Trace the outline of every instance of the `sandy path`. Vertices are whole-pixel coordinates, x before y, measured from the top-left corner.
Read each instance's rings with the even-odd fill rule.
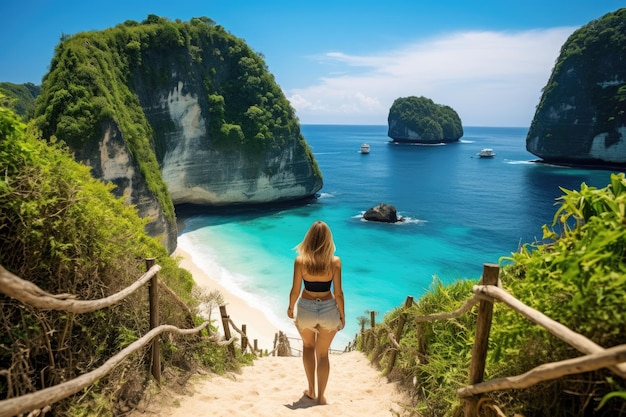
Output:
[[[304,372],[300,357],[265,357],[256,360],[253,366],[244,367],[241,374],[229,374],[224,376],[210,375],[191,382],[193,395],[157,395],[158,401],[153,399],[145,413],[133,413],[133,417],[146,416],[160,416],[183,417],[205,416],[244,417],[309,416],[325,417],[400,416],[410,415],[406,412],[407,396],[398,390],[395,383],[390,383],[373,367],[362,353],[357,351],[348,353],[331,355],[331,372],[326,395],[329,404],[321,407],[301,394],[306,386]]]

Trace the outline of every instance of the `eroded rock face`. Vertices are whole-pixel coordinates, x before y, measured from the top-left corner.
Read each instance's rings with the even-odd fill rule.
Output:
[[[88,154],[77,154],[78,159],[92,167],[92,173],[96,178],[100,178],[104,181],[113,183],[116,187],[114,192],[125,199],[127,203],[135,205],[141,218],[147,218],[146,232],[150,235],[159,239],[164,246],[171,252],[177,247],[177,227],[174,219],[168,220],[164,214],[163,209],[146,185],[145,179],[141,175],[121,132],[114,122],[103,124],[103,137],[99,144],[99,152]]]
[[[528,151],[548,162],[578,165],[626,165],[626,29],[626,9],[621,9],[592,22],[573,33],[561,49],[561,53],[543,94],[526,139],[526,147]]]
[[[199,100],[188,88],[186,94],[183,81],[179,81],[176,88],[162,94],[156,106],[145,110],[149,119],[168,118],[174,128],[167,132],[156,132],[157,142],[164,147],[165,151],[161,161],[163,178],[167,185],[174,204],[221,205],[264,203],[302,198],[313,195],[322,188],[321,178],[315,176],[311,162],[308,158],[301,143],[295,137],[279,149],[270,149],[257,154],[219,149],[211,140],[207,132],[207,123],[204,117]],[[164,122],[153,120],[152,125]]]

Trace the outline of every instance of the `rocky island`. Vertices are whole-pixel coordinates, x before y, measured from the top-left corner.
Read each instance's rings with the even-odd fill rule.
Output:
[[[574,32],[564,44],[542,95],[526,139],[526,149],[546,162],[569,165],[592,166],[626,166],[626,9],[620,9],[591,22]]]
[[[390,109],[388,119],[388,135],[395,143],[439,143],[456,142],[464,135],[460,117],[452,107],[436,104],[430,98],[410,96],[396,99]]]
[[[138,208],[140,216],[148,219],[147,232],[160,239],[171,252],[176,246],[177,233],[174,206],[181,204],[215,206],[256,204],[303,199],[314,195],[322,186],[322,176],[311,151],[300,131],[300,126],[293,109],[267,68],[261,56],[250,49],[244,41],[232,35],[207,17],[193,18],[189,22],[173,21],[150,14],[144,22],[128,21],[109,29],[62,37],[43,82],[35,113],[35,122],[45,137],[55,137],[65,142],[78,160],[90,166],[95,177],[114,184],[116,194]]]

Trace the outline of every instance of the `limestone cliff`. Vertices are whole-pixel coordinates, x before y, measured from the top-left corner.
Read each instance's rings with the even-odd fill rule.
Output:
[[[390,109],[388,117],[388,136],[395,142],[424,143],[436,143],[457,142],[463,135],[463,131],[461,121],[457,113],[451,107],[435,104],[430,98],[410,96],[396,99]]]
[[[295,113],[260,56],[241,41],[207,18],[195,18],[189,22],[171,21],[151,14],[143,23],[129,21],[101,32],[87,32],[65,37],[57,47],[38,102],[35,120],[46,137],[55,136],[68,144],[78,159],[92,166],[94,175],[117,185],[116,192],[138,207],[141,216],[149,219],[147,230],[162,241],[170,251],[176,247],[175,204],[226,205],[252,204],[301,199],[315,194],[322,186],[322,177],[310,149],[303,138]]]
[[[543,93],[526,139],[526,147],[528,151],[548,162],[581,165],[626,165],[626,9],[620,9],[588,24],[573,33],[563,45],[558,59]]]

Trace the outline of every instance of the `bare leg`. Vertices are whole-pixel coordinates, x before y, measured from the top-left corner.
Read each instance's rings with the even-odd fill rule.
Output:
[[[303,343],[303,352],[302,356],[305,373],[307,378],[308,388],[303,394],[312,399],[316,399],[315,390],[315,371],[316,367],[315,346],[316,334],[313,330],[307,329],[299,330]]]
[[[318,395],[317,396],[319,404],[327,404],[324,394],[328,380],[330,368],[329,359],[329,347],[336,333],[336,330],[328,330],[320,329],[315,345],[315,350],[317,362]]]

